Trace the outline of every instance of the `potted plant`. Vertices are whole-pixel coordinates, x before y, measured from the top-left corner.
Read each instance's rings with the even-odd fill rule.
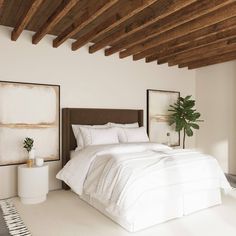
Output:
[[[32,138],[26,137],[23,143],[24,146],[23,146],[27,151],[29,155],[29,159],[34,159],[35,157],[35,151],[33,147],[34,141]]]
[[[196,124],[200,121],[199,119],[201,115],[200,113],[196,111],[195,106],[195,100],[191,99],[191,96],[186,96],[185,98],[181,97],[180,96],[177,102],[172,105],[170,105],[170,109],[168,111],[172,112],[169,118],[169,124],[170,126],[175,125],[175,129],[178,133],[179,132],[183,130],[183,149],[185,149],[185,145],[186,135],[189,137],[193,136],[193,129],[198,129],[200,128],[198,124]]]

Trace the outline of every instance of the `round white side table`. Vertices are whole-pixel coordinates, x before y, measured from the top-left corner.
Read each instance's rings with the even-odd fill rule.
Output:
[[[20,198],[22,203],[25,204],[35,204],[40,203],[46,200],[46,198],[48,191],[48,166],[46,165],[40,167],[34,166],[31,168],[27,167],[27,165],[20,165],[18,168],[18,195]]]

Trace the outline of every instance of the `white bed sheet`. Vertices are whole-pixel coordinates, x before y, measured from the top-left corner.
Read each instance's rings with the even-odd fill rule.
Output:
[[[144,194],[143,198],[138,202],[136,212],[136,217],[132,220],[125,218],[127,217],[114,215],[111,212],[107,211],[106,206],[97,199],[85,194],[81,194],[80,198],[95,208],[128,231],[131,232],[136,232],[147,228],[173,219],[182,217],[207,208],[221,204],[221,195],[219,187],[215,189],[199,190],[197,185],[195,186],[191,186],[192,190],[194,187],[196,191],[191,193],[181,194],[176,188],[170,187],[164,189],[160,192],[153,192],[151,198],[149,194]]]
[[[96,208],[103,212],[128,230],[132,232],[142,229],[154,224],[158,223],[190,213],[220,203],[219,188],[226,190],[231,189],[229,184],[215,159],[209,156],[194,151],[186,150],[174,150],[162,145],[151,143],[139,143],[137,144],[103,145],[89,147],[79,152],[75,152],[73,157],[62,170],[58,173],[57,177],[65,182],[78,194]],[[98,203],[102,207],[97,207]],[[163,206],[165,210],[160,210]],[[195,201],[199,201],[198,205]]]

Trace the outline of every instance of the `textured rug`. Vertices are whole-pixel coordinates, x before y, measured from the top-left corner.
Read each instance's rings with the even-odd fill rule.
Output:
[[[31,234],[25,225],[17,211],[13,203],[9,200],[0,200],[0,236],[12,236],[10,235],[17,236],[31,236]]]

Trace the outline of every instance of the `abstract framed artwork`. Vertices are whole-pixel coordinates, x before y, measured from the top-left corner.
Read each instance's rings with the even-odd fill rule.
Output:
[[[153,90],[149,89],[147,92],[147,130],[149,135],[150,141],[169,145],[170,147],[180,146],[180,133],[175,131],[174,127],[169,126],[168,122],[170,113],[168,110],[170,105],[173,105],[177,101],[180,96],[180,92],[172,91],[157,90]]]
[[[36,157],[40,157],[47,161],[55,161],[60,160],[60,85],[25,83],[5,81],[0,81],[0,166],[22,164],[20,163],[25,163],[28,156],[27,152],[23,148],[23,141],[26,136],[34,139],[34,146],[36,153]]]

